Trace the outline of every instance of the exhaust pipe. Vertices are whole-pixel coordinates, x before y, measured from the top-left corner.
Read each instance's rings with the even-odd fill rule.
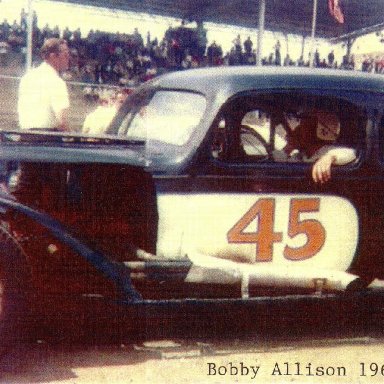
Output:
[[[185,281],[193,283],[206,283],[231,284],[241,282],[242,298],[249,298],[249,285],[272,287],[293,287],[311,289],[316,293],[320,294],[324,291],[345,291],[354,285],[358,286],[360,285],[355,283],[359,280],[359,276],[347,272],[292,265],[254,264],[239,263],[231,260],[223,259],[197,253],[191,253],[187,256],[193,262]]]

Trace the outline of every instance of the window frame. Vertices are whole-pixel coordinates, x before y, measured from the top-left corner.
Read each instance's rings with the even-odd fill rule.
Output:
[[[267,101],[267,97],[271,97],[276,99],[276,94],[280,97],[288,96],[293,94],[297,97],[304,97],[321,100],[322,99],[335,99],[339,101],[340,105],[346,105],[353,106],[360,120],[357,124],[355,134],[359,139],[359,145],[353,146],[357,153],[356,160],[350,163],[337,167],[337,172],[349,171],[360,167],[362,161],[365,157],[365,153],[367,144],[367,125],[369,118],[364,103],[364,92],[352,92],[354,97],[350,97],[350,93],[346,91],[317,89],[291,89],[287,90],[276,89],[262,90],[244,92],[233,96],[223,105],[219,112],[218,116],[210,128],[210,136],[215,137],[214,132],[217,128],[218,121],[227,113],[237,109],[233,107],[237,101],[242,99],[249,98],[254,99],[247,103],[260,106],[262,104],[260,100]],[[213,168],[219,168],[223,170],[238,170],[243,169],[247,172],[253,169],[256,170],[264,169],[269,172],[275,169],[281,172],[291,174],[301,174],[311,168],[314,162],[309,162],[301,161],[297,162],[285,161],[272,161],[269,159],[260,159],[260,161],[249,161],[247,162],[224,160],[213,157],[211,151],[211,145],[212,141],[209,142],[209,159]],[[351,126],[347,132],[354,132]],[[364,114],[364,121],[360,121],[363,116]],[[245,110],[250,108],[243,108]]]

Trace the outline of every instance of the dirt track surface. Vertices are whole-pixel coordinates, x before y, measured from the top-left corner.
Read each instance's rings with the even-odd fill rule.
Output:
[[[342,300],[326,299],[307,302],[302,306],[293,301],[280,302],[274,310],[273,301],[264,307],[252,305],[246,307],[233,305],[200,307],[194,305],[191,313],[185,306],[183,312],[173,308],[159,317],[159,307],[153,312],[147,308],[133,323],[132,318],[121,323],[123,331],[113,345],[108,332],[112,327],[110,321],[100,321],[100,317],[93,314],[91,318],[97,320],[94,329],[91,322],[79,329],[90,329],[89,335],[81,342],[75,338],[81,333],[74,326],[81,326],[78,316],[74,322],[62,324],[59,338],[45,333],[26,346],[17,348],[1,363],[0,383],[110,384],[147,383],[171,384],[188,383],[274,383],[278,384],[295,383],[325,384],[342,383],[384,383],[384,314],[383,295],[358,294]],[[127,332],[128,324],[138,325],[138,331]]]
[[[382,383],[384,379],[381,367],[384,362],[383,351],[383,339],[370,337],[339,338],[308,340],[282,340],[278,342],[262,340],[228,340],[201,345],[195,341],[179,347],[161,347],[150,350],[139,350],[137,345],[87,347],[81,346],[53,346],[45,343],[30,345],[25,349],[13,354],[12,359],[8,360],[9,366],[1,379],[2,383],[123,383],[233,383],[237,382],[246,383],[254,382],[271,383]],[[323,367],[327,375],[319,376],[308,376],[307,363],[311,363],[312,374],[316,374],[316,367]],[[177,345],[180,341],[162,341],[156,343]],[[285,375],[286,367],[285,363],[290,363],[290,375]],[[300,363],[301,375],[296,375],[297,367],[296,363]],[[370,376],[376,368],[372,363],[378,365],[378,373],[374,376]],[[253,374],[252,367],[259,367],[257,375]],[[364,363],[366,377],[362,375],[362,363]]]

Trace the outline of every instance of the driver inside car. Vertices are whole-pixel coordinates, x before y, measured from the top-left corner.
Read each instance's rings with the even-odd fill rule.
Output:
[[[286,139],[287,143],[282,151],[275,151],[274,156],[275,160],[280,161],[296,161],[313,162],[312,173],[313,182],[323,184],[331,179],[331,171],[332,165],[345,165],[352,162],[356,159],[356,150],[349,147],[336,144],[338,138],[340,134],[340,122],[338,118],[334,113],[318,110],[313,110],[307,113],[298,115],[285,113],[285,123],[287,134]]]

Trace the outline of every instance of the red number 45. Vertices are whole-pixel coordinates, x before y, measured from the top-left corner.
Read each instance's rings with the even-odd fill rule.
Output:
[[[282,242],[283,233],[274,231],[275,211],[275,199],[259,199],[231,229],[227,234],[228,243],[250,243],[256,245],[256,261],[272,261],[273,253],[273,244]],[[287,234],[291,238],[303,233],[307,239],[306,243],[302,247],[293,248],[286,245],[284,249],[284,257],[291,260],[303,260],[314,256],[323,246],[325,242],[326,234],[324,227],[320,222],[314,219],[309,219],[301,220],[300,213],[318,212],[320,207],[320,199],[316,198],[307,198],[303,199],[291,199],[290,206],[288,228]],[[257,230],[253,232],[246,231],[250,224],[257,219]]]

